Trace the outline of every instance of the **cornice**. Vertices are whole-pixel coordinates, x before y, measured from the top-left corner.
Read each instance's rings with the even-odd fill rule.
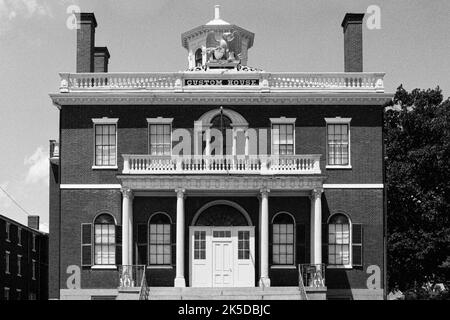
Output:
[[[287,93],[247,93],[243,94],[235,93],[225,93],[221,92],[215,93],[196,94],[188,93],[162,93],[158,94],[137,92],[133,93],[109,93],[97,92],[95,93],[65,93],[49,94],[53,102],[58,108],[65,105],[77,105],[81,106],[98,105],[212,105],[310,105],[383,105],[392,98],[393,94],[387,93],[302,93],[291,94]]]

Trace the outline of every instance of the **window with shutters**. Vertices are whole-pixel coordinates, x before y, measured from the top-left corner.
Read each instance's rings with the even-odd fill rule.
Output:
[[[328,264],[332,266],[340,266],[347,267],[351,266],[351,228],[350,221],[346,215],[342,214],[335,214],[330,217],[328,225]]]
[[[279,213],[274,216],[272,223],[272,261],[273,265],[294,265],[295,263],[294,259],[295,255],[294,251],[295,249],[295,221],[292,215],[287,213]]]
[[[171,256],[171,220],[169,216],[165,213],[158,213],[153,215],[150,219],[149,224],[149,265],[161,266],[164,265],[171,265],[172,261]]]
[[[95,219],[94,224],[94,265],[116,265],[116,227],[114,219],[111,215],[107,214],[101,214]]]

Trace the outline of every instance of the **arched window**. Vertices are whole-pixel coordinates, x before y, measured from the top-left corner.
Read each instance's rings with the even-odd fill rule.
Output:
[[[202,54],[202,49],[200,48],[196,50],[195,55],[195,66],[197,67],[201,67],[203,63]]]
[[[287,213],[279,213],[273,218],[272,225],[272,261],[274,265],[294,265],[294,246],[295,242],[294,231],[295,222],[293,217]]]
[[[95,265],[116,265],[116,228],[114,218],[109,214],[101,214],[96,217],[94,224],[94,243],[95,241],[94,249]]]
[[[328,231],[328,263],[331,265],[339,265],[346,266],[351,264],[350,257],[351,240],[350,233],[350,222],[347,216],[341,213],[332,215],[329,220]]]
[[[171,265],[171,222],[170,218],[167,214],[163,213],[157,213],[150,218],[149,225],[149,265]]]

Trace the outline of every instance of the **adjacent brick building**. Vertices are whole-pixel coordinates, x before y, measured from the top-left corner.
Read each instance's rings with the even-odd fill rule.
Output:
[[[0,214],[0,257],[0,291],[1,293],[0,300],[48,300],[48,234],[39,230],[39,216],[30,216],[28,220],[28,226],[23,225]]]
[[[77,73],[61,74],[60,92],[50,96],[60,111],[60,142],[52,141],[50,191],[50,298],[70,299],[118,297],[125,288],[143,287],[140,272],[145,273],[148,286],[161,289],[188,287],[202,287],[203,292],[212,292],[208,288],[238,287],[255,288],[247,292],[273,292],[271,288],[283,287],[287,291],[297,289],[299,298],[382,299],[385,286],[385,236],[383,138],[383,105],[392,96],[384,92],[383,73],[362,73],[362,14],[347,14],[343,22],[345,45],[345,73],[271,73],[247,66],[248,52],[254,41],[254,33],[221,20],[217,7],[215,20],[182,34],[182,45],[188,52],[188,71],[172,73],[111,73],[107,71],[109,50],[95,46],[96,19],[92,13],[80,13],[77,46]],[[69,271],[72,266],[79,266],[80,274]]]

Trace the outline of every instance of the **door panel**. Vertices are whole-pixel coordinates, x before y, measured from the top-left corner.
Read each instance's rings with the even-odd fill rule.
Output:
[[[233,286],[233,269],[232,271],[233,263],[233,256],[232,243],[231,241],[225,242],[218,242],[214,241],[213,244],[213,255],[214,259],[213,266],[213,287],[226,287]]]

